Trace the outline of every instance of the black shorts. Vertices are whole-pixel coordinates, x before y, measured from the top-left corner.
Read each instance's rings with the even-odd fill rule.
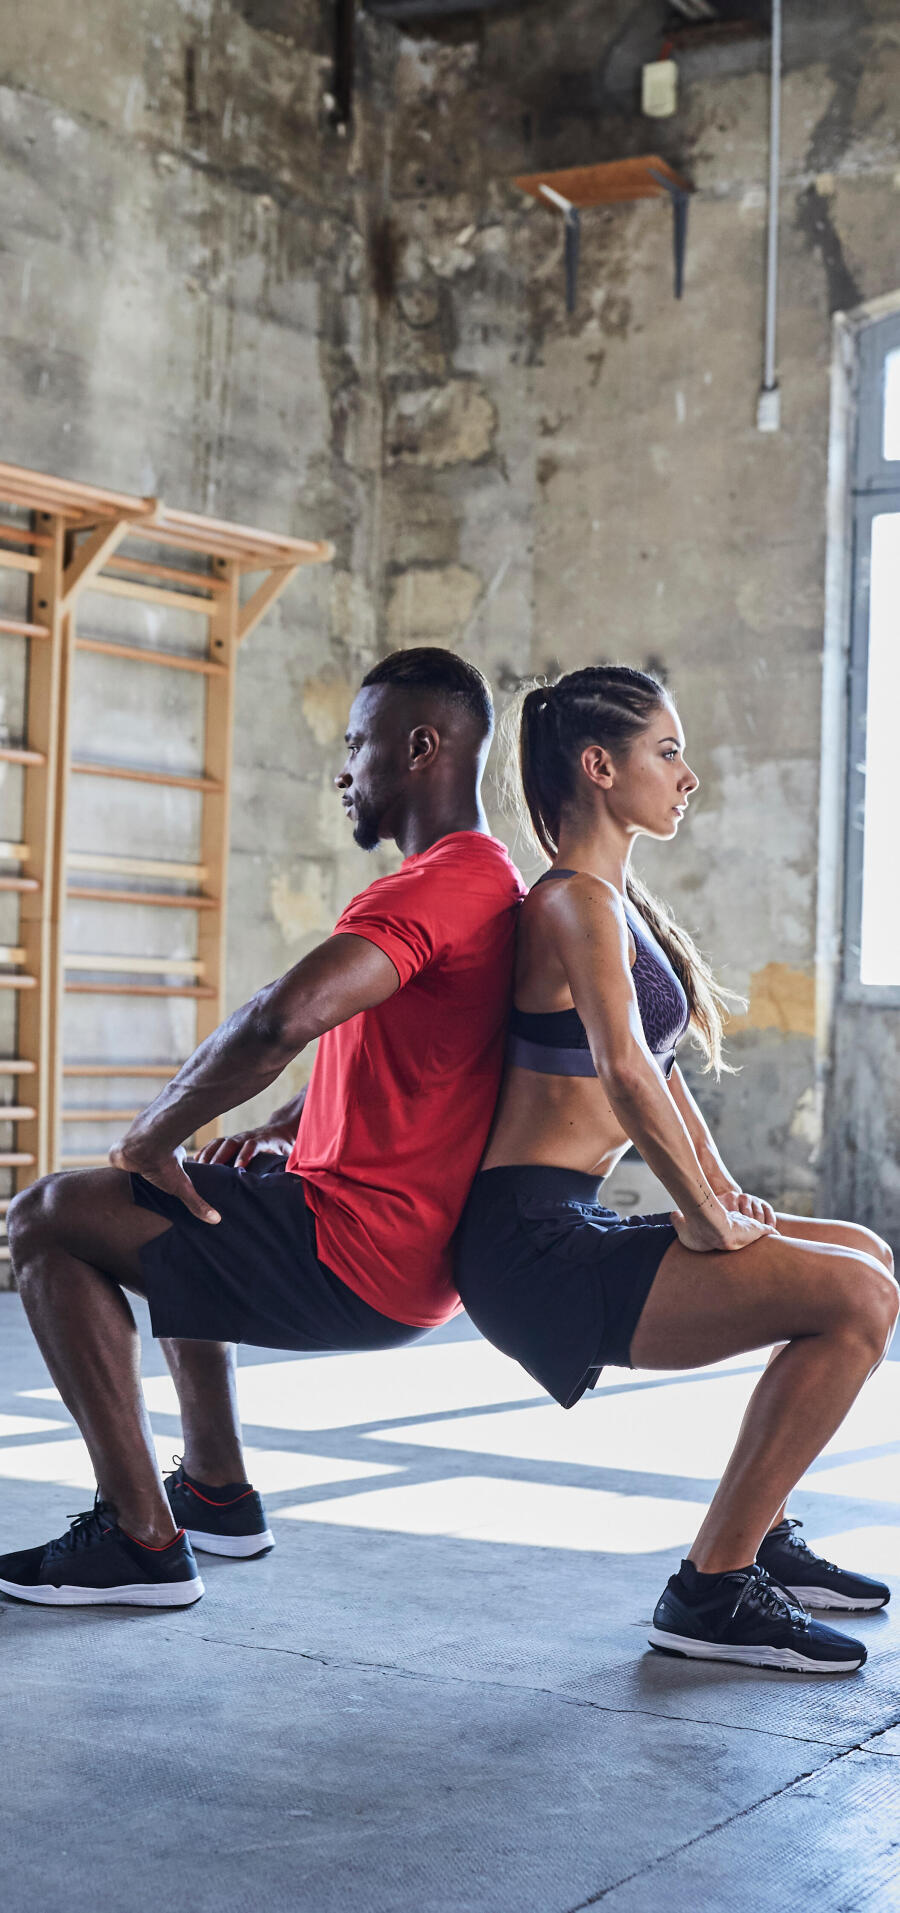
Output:
[[[481,1172],[474,1182],[456,1240],[456,1283],[469,1316],[487,1340],[513,1358],[564,1407],[572,1407],[596,1381],[604,1364],[630,1367],[630,1344],[664,1252],[678,1238],[667,1213],[624,1218],[598,1203],[599,1184],[593,1177],[565,1169],[545,1166],[507,1166]]]
[[[420,1338],[427,1330],[391,1320],[372,1308],[318,1258],[314,1218],[306,1203],[302,1177],[285,1172],[284,1158],[259,1154],[247,1169],[186,1161],[185,1170],[202,1197],[219,1211],[221,1222],[211,1225],[192,1215],[181,1202],[135,1173],[131,1175],[132,1196],[137,1205],[168,1218],[173,1226],[143,1246],[140,1252],[144,1291],[149,1304],[154,1336],[240,1342],[253,1346],[306,1351],[362,1350],[392,1347]]]

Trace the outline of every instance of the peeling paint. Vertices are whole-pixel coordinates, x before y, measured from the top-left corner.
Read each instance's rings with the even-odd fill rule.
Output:
[[[749,988],[749,1009],[741,1024],[742,1029],[777,1029],[784,1033],[813,1037],[815,1033],[815,982],[812,974],[778,962],[770,962],[751,976]]]
[[[334,914],[330,883],[321,866],[309,865],[306,869],[306,886],[302,889],[295,888],[287,874],[282,872],[275,875],[270,882],[270,899],[272,911],[286,944],[298,944],[316,933],[327,933],[332,927]]]
[[[326,673],[305,681],[301,695],[304,718],[317,743],[328,747],[344,735],[348,713],[357,687],[345,678]]]

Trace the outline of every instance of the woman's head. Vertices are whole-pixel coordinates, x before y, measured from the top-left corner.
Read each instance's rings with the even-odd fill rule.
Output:
[[[674,837],[688,797],[698,786],[698,779],[684,760],[684,736],[673,701],[657,678],[629,667],[608,664],[573,672],[525,694],[520,711],[519,762],[522,792],[536,840],[548,858],[557,856],[562,824],[589,826],[601,810],[621,826],[625,838],[643,834],[662,839]],[[626,880],[627,897],[667,955],[684,988],[689,1005],[692,1034],[705,1056],[707,1067],[721,1072],[724,1021],[730,1007],[747,1007],[742,999],[721,987],[691,937],[674,920],[669,911],[629,869]]]
[[[556,854],[563,820],[588,824],[601,806],[629,835],[644,834],[663,839],[675,835],[688,798],[699,782],[684,760],[684,737],[675,707],[662,684],[653,676],[626,666],[608,665],[584,668],[527,693],[522,704],[519,757],[523,795],[538,843],[550,858]]]

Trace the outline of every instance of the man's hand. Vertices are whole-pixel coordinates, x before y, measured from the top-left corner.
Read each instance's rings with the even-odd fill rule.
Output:
[[[728,1211],[742,1215],[771,1229],[777,1228],[776,1215],[771,1205],[765,1200],[742,1191],[730,1176],[712,1173],[707,1169],[707,1178],[720,1201]]]
[[[165,1192],[178,1198],[190,1212],[203,1222],[216,1225],[221,1219],[220,1214],[199,1196],[183,1167],[185,1152],[181,1145],[173,1152],[153,1155],[150,1151],[135,1144],[127,1144],[127,1137],[109,1151],[109,1160],[113,1167],[142,1175],[146,1180]]]
[[[240,1170],[247,1167],[257,1153],[277,1154],[287,1158],[291,1151],[297,1124],[290,1135],[276,1121],[208,1142],[197,1154],[195,1159],[198,1163],[230,1165]]]

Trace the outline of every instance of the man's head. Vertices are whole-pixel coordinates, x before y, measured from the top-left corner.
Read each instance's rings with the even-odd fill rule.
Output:
[[[351,708],[346,735],[347,759],[335,782],[354,821],[354,840],[364,849],[374,849],[383,838],[403,843],[412,819],[434,836],[469,825],[456,821],[461,814],[477,811],[480,780],[493,729],[493,708],[489,684],[475,667],[440,647],[419,647],[390,654],[367,674]]]

